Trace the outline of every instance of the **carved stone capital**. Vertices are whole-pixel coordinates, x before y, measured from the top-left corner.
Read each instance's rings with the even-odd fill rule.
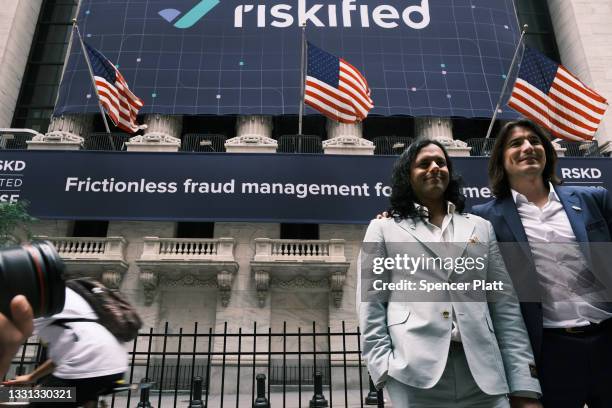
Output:
[[[140,272],[140,280],[142,283],[144,288],[145,300],[146,305],[151,305],[155,298],[157,292],[158,284],[158,275],[156,272],[149,270],[143,270],[141,267]]]
[[[58,117],[52,117],[48,129],[47,134],[56,134],[73,135],[81,138],[90,133],[93,127],[93,115],[81,114],[66,114]]]
[[[236,127],[236,137],[227,140],[225,144],[226,151],[232,153],[275,153],[278,147],[277,141],[271,138],[272,132],[272,119],[270,116],[256,115],[244,115],[237,118]]]
[[[259,270],[255,272],[255,284],[257,292],[257,295],[260,307],[264,307],[270,286],[270,276],[268,272],[263,270]]]

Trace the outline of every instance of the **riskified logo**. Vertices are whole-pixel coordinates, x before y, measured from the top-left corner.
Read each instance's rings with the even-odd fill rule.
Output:
[[[186,29],[191,27],[201,19],[211,10],[221,2],[218,0],[202,0],[173,24],[175,28]],[[171,23],[181,15],[181,11],[174,9],[163,9],[158,14],[167,21]]]
[[[347,28],[358,26],[365,28],[375,27],[386,29],[395,29],[404,25],[413,29],[420,30],[428,27],[431,20],[429,0],[409,0],[408,5],[402,0],[400,8],[387,4],[366,3],[362,0],[338,0],[329,4],[314,4],[312,0],[299,0],[293,0],[293,4],[271,4],[270,0],[262,4],[247,4],[237,5],[234,10],[234,28],[242,28],[248,26],[260,28],[272,27],[283,28],[305,24],[316,27]],[[198,4],[180,18],[173,24],[175,28],[184,29],[192,27],[210,11],[219,4],[221,0],[201,0]],[[158,13],[162,18],[171,23],[181,15],[181,11],[174,9],[164,9]]]

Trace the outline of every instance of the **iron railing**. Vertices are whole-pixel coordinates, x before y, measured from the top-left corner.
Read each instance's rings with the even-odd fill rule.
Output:
[[[322,142],[320,136],[308,135],[283,135],[278,138],[278,153],[310,153],[319,154],[323,153]]]
[[[111,132],[113,133],[98,132],[94,132],[84,136],[83,150],[98,151],[119,151],[126,150],[125,142],[129,141],[129,135],[125,133]]]
[[[27,141],[30,141],[38,133],[30,129],[18,129],[4,128],[0,130],[0,149],[28,149]]]
[[[395,136],[381,136],[379,137],[375,137],[372,141],[375,146],[375,155],[398,155],[408,148],[413,141],[413,139],[409,137]]]
[[[495,140],[494,138],[474,138],[466,140],[468,147],[471,147],[470,156],[490,156]]]
[[[111,407],[133,407],[144,397],[157,407],[186,406],[185,402],[200,395],[204,407],[250,407],[262,391],[272,407],[307,407],[312,398],[325,398],[330,406],[361,407],[372,405],[384,406],[382,393],[374,390],[361,357],[359,328],[351,331],[346,330],[344,321],[338,330],[317,328],[315,321],[309,330],[288,331],[286,321],[280,330],[260,330],[255,322],[250,331],[229,331],[226,322],[218,333],[211,328],[202,332],[196,322],[190,333],[180,329],[170,330],[168,322],[160,332],[153,329],[140,333],[129,346],[129,367],[125,379],[131,384],[150,384],[150,388],[140,387],[140,397],[136,387],[105,398]],[[45,357],[40,343],[33,341],[25,344],[13,361],[7,378],[32,371]]]
[[[185,134],[183,137],[180,151],[193,152],[226,152],[225,146],[226,138],[224,135],[216,134]]]
[[[593,140],[593,141],[576,142],[564,141],[559,142],[562,148],[566,149],[565,153],[565,157],[602,157],[599,148],[597,141]]]

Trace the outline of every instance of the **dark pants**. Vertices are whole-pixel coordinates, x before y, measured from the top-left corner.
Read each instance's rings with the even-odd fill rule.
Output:
[[[51,375],[45,378],[38,384],[44,387],[76,387],[76,402],[57,402],[53,403],[49,402],[31,403],[29,407],[44,408],[66,408],[79,407],[90,401],[98,401],[98,397],[102,392],[106,392],[112,389],[115,383],[123,378],[123,373],[106,376],[81,379],[63,379]]]
[[[589,408],[612,408],[612,325],[608,325],[600,331],[593,333],[571,334],[553,330],[544,330],[542,349],[542,357],[540,381],[542,387],[544,408],[583,408],[586,403]]]

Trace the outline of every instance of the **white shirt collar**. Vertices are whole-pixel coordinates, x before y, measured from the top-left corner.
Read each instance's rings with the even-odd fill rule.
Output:
[[[526,196],[513,189],[511,189],[513,200],[517,206],[521,204],[528,203],[529,203],[529,201]],[[553,185],[549,181],[549,188],[548,201],[556,201],[560,202],[560,200],[555,190]]]
[[[415,207],[420,214],[421,212],[423,216],[428,216],[429,212],[428,208],[427,207],[422,205],[415,202],[415,204],[414,202]],[[454,203],[447,201],[447,215],[451,215],[452,214],[456,211],[456,207]]]

